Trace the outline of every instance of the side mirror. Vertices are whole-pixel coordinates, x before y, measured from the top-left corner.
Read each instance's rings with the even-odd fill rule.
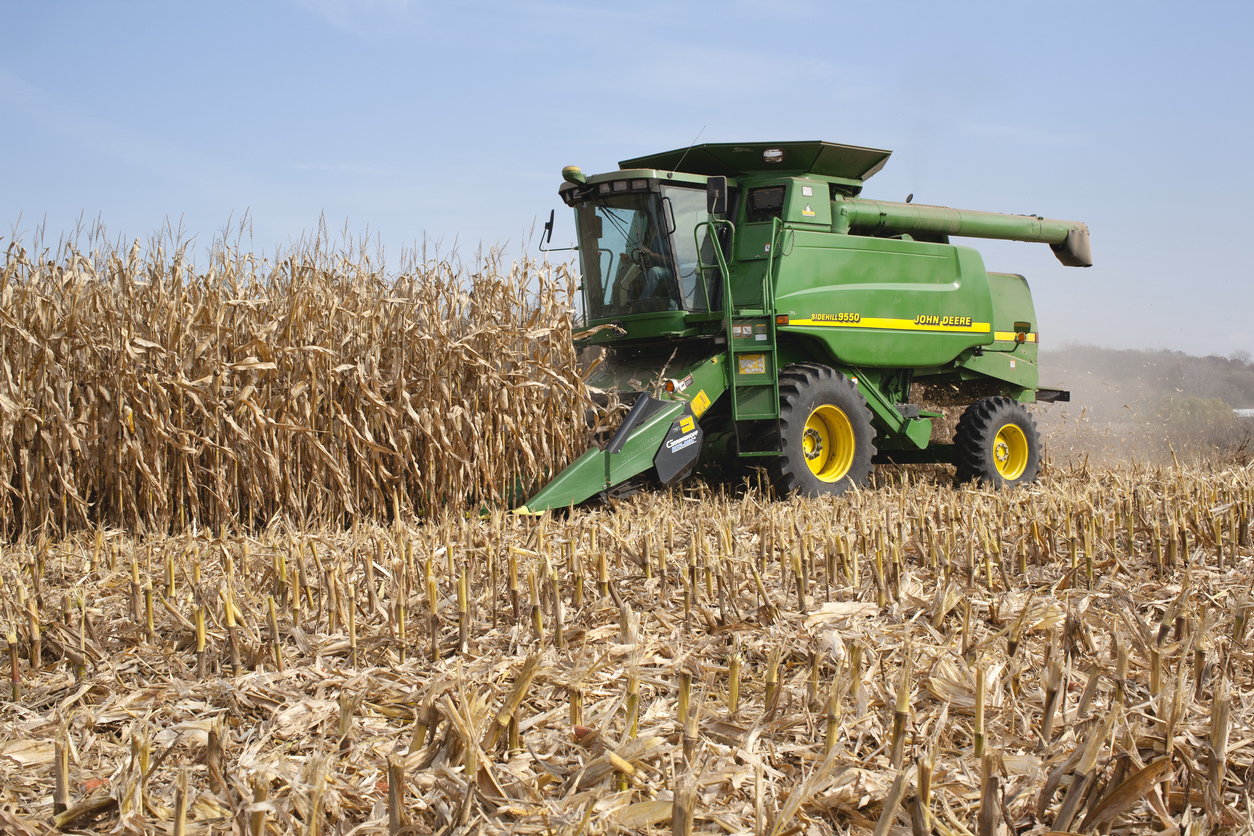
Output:
[[[728,206],[728,195],[727,178],[723,176],[712,176],[707,179],[707,210],[709,214],[723,214],[727,212]]]
[[[550,217],[543,227],[539,240],[538,247],[539,251],[544,253],[576,250],[578,247],[556,248],[550,248],[555,219],[555,210],[551,210]]]
[[[541,237],[541,243],[542,245],[551,243],[552,234],[554,225],[555,215],[555,210],[551,210],[549,219],[544,225]]]

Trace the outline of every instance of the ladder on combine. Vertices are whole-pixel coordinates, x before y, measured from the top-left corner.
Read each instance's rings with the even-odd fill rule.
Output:
[[[772,219],[771,241],[767,264],[760,288],[760,299],[747,305],[737,307],[732,291],[729,269],[717,233],[719,229],[728,228],[730,245],[734,246],[735,226],[732,222],[711,216],[710,220],[697,225],[693,232],[697,240],[698,268],[704,285],[706,270],[717,268],[721,273],[723,303],[726,314],[723,321],[728,349],[728,366],[729,394],[738,455],[745,457],[777,456],[779,450],[746,450],[741,435],[743,421],[775,420],[778,440],[779,396],[779,378],[776,330],[777,323],[774,307],[774,266],[776,245],[783,228],[779,218]],[[707,228],[718,263],[709,265],[702,262],[699,231],[703,226]]]

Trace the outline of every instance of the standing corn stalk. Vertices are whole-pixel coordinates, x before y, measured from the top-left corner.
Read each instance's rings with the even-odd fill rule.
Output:
[[[280,515],[304,522],[342,522],[347,515],[383,519],[455,505],[502,504],[535,488],[587,448],[592,430],[585,423],[593,402],[580,377],[572,337],[573,278],[568,268],[524,260],[506,266],[494,252],[472,270],[448,260],[409,260],[392,273],[363,249],[331,248],[321,238],[270,260],[218,244],[204,265],[191,265],[182,246],[93,250],[89,257],[71,246],[37,254],[11,242],[0,275],[0,356],[8,373],[0,376],[0,510],[0,535],[10,538],[43,527],[64,532],[102,525],[151,530],[256,525]]]

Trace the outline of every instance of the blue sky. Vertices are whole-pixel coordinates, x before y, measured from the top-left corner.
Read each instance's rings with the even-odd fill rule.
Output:
[[[53,239],[83,216],[101,219],[114,238],[146,237],[168,220],[193,234],[202,250],[230,218],[249,213],[254,247],[270,252],[314,229],[323,215],[331,229],[374,234],[391,254],[425,238],[470,255],[478,245],[502,244],[515,256],[525,231],[556,207],[560,167],[574,162],[590,172],[615,168],[619,159],[703,141],[818,139],[894,149],[894,156],[865,189],[868,196],[990,210],[1083,220],[1091,226],[1096,267],[1063,269],[1044,245],[976,241],[990,269],[1025,273],[1033,284],[1044,348],[1073,340],[1119,347],[1165,347],[1200,353],[1254,352],[1254,270],[1246,253],[1251,223],[1254,5],[1233,3],[703,3],[431,3],[420,0],[254,0],[247,2],[0,0],[6,35],[0,66],[0,235],[30,237],[41,223]],[[571,237],[570,217],[559,211],[558,238]]]

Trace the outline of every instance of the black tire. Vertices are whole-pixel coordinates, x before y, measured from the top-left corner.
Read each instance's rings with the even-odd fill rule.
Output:
[[[969,406],[959,420],[954,436],[957,479],[959,483],[975,481],[998,488],[1032,483],[1039,473],[1041,451],[1040,436],[1033,419],[1023,405],[1008,397],[988,397]],[[1023,449],[1014,449],[1021,444]]]
[[[767,468],[776,491],[782,495],[796,493],[811,497],[827,494],[839,495],[854,486],[863,487],[869,484],[876,452],[876,433],[866,401],[853,382],[832,368],[815,364],[797,364],[785,368],[780,377],[780,409],[781,455],[768,459]],[[822,444],[824,434],[830,443]]]

